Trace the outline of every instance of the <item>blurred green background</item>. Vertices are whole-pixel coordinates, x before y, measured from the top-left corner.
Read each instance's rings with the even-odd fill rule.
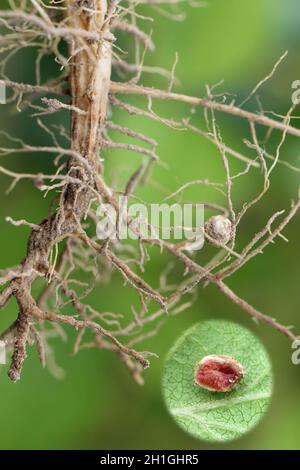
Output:
[[[0,375],[0,449],[7,449],[154,449],[223,448],[254,449],[300,449],[299,419],[300,368],[291,364],[291,344],[286,338],[266,325],[257,325],[242,311],[233,305],[212,286],[200,287],[197,302],[182,315],[168,319],[157,336],[145,341],[139,349],[155,351],[159,356],[145,373],[146,384],[140,388],[132,381],[124,367],[114,355],[104,351],[84,350],[74,357],[71,353],[74,336],[70,331],[66,343],[55,340],[56,361],[65,371],[65,379],[57,380],[40,367],[34,348],[30,348],[21,381],[15,385],[10,382],[3,368]],[[156,44],[155,52],[147,54],[146,63],[171,69],[176,50],[179,57],[176,73],[181,83],[175,90],[199,96],[204,95],[206,82],[211,85],[223,80],[220,90],[235,94],[237,103],[241,102],[261,79],[267,75],[283,52],[288,49],[289,54],[272,79],[261,88],[259,94],[264,108],[283,115],[291,105],[291,83],[299,78],[299,6],[297,0],[276,1],[272,0],[208,0],[207,8],[194,9],[182,3],[179,9],[187,15],[184,21],[174,21],[156,9],[140,8],[140,12],[153,14],[155,18],[153,38]],[[206,445],[184,433],[173,421],[164,407],[161,390],[161,374],[164,357],[176,338],[188,327],[200,320],[210,318],[232,319],[248,327],[261,339],[269,353],[274,367],[275,385],[273,401],[266,416],[257,428],[239,440],[223,446]],[[300,221],[299,214],[285,232],[289,243],[279,239],[261,255],[227,281],[238,293],[258,308],[300,331],[299,260],[299,237]],[[115,121],[126,126],[138,128],[159,141],[158,154],[169,168],[158,166],[153,173],[151,184],[139,194],[149,201],[159,202],[165,195],[191,179],[209,177],[215,181],[222,181],[224,177],[220,160],[213,146],[199,136],[174,131],[157,123],[114,111]],[[10,181],[1,175],[0,237],[1,241],[0,268],[17,265],[25,254],[28,229],[13,227],[5,222],[5,217],[22,218],[38,223],[47,214],[51,197],[45,198],[30,184],[20,182],[11,194],[4,195]],[[250,213],[237,234],[240,248],[275,210],[287,208],[297,195],[300,174],[278,165],[273,174],[272,188],[265,201]],[[30,143],[45,144],[50,140],[26,114],[17,113],[12,105],[0,105],[0,127]],[[125,288],[116,274],[108,285],[98,287],[93,295],[93,304],[99,308],[130,313],[130,306],[134,297],[129,287]],[[138,165],[139,156],[113,151],[106,154],[106,174],[121,187],[132,169]],[[53,156],[49,154],[2,156],[0,163],[20,171],[51,171]],[[249,136],[248,124],[232,117],[217,115],[225,143],[246,152],[242,139]],[[24,54],[18,52],[7,72],[15,81],[34,82],[34,50]],[[234,197],[237,208],[262,186],[260,171],[254,170],[237,184]],[[158,276],[169,258],[155,253],[146,276],[153,286],[158,286]],[[300,149],[297,138],[289,138],[283,147],[281,158],[295,164],[299,161]],[[185,106],[163,103],[153,108],[165,116],[183,116],[189,111]],[[12,302],[1,314],[0,325],[3,329],[17,316],[16,304]],[[57,68],[49,57],[44,64],[44,80],[56,74]],[[186,197],[194,200],[209,196],[197,187],[186,192]],[[143,77],[143,83],[167,87],[166,81],[148,76]],[[130,49],[132,44],[121,35],[120,44],[123,49]],[[232,172],[240,171],[245,167],[231,159]],[[273,150],[281,135],[275,133],[268,149]],[[257,111],[259,105],[253,100],[247,106]],[[62,114],[55,119],[67,120]],[[199,124],[204,124],[199,112]],[[148,30],[154,25],[145,23]],[[1,8],[8,2],[0,1]],[[199,260],[206,254],[199,253]]]

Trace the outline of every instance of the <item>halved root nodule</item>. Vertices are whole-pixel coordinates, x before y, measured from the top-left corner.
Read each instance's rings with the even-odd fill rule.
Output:
[[[194,378],[196,385],[207,390],[217,392],[229,392],[241,381],[244,375],[244,370],[241,364],[232,357],[224,355],[207,355],[196,365]]]

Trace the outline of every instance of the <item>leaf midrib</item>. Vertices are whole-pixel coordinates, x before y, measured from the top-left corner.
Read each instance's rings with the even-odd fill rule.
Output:
[[[268,392],[258,392],[251,394],[243,396],[236,397],[231,399],[227,399],[215,401],[211,402],[192,405],[179,408],[173,408],[170,410],[172,414],[180,415],[181,414],[185,414],[189,412],[197,411],[201,411],[213,409],[226,406],[232,406],[237,405],[242,402],[248,402],[257,400],[270,398],[271,394],[268,390]]]

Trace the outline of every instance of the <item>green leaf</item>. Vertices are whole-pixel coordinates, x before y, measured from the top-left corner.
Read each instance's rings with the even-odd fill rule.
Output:
[[[179,338],[168,354],[165,364],[163,378],[163,390],[167,407],[177,423],[186,431],[196,437],[207,441],[222,442],[238,438],[255,426],[263,416],[268,406],[272,393],[272,369],[268,355],[259,340],[248,330],[234,323],[226,321],[215,320],[198,323],[188,330]],[[222,354],[231,356],[242,364],[245,374],[241,382],[230,392],[225,393],[211,392],[197,386],[194,381],[194,370],[197,363],[205,356],[211,354]]]

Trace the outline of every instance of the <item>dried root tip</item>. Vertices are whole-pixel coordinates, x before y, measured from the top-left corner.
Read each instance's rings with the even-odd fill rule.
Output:
[[[16,383],[20,378],[20,371],[16,369],[12,366],[11,366],[8,372],[8,377],[13,381],[11,382]]]
[[[206,222],[204,227],[205,235],[208,241],[214,243],[225,245],[229,242],[233,235],[233,225],[231,221],[226,217],[222,215],[216,215],[218,216],[213,216]]]
[[[125,365],[128,369],[132,377],[132,378],[138,385],[143,386],[144,384],[144,380],[141,374],[143,369],[143,368],[140,364],[135,362],[131,360],[131,358],[121,353],[120,354],[120,358],[121,360]]]
[[[29,329],[29,320],[27,314],[20,314],[17,323],[15,335],[14,346],[14,351],[10,368],[8,372],[9,377],[15,384],[20,378],[21,372],[24,362],[26,358],[26,344],[28,339]]]

